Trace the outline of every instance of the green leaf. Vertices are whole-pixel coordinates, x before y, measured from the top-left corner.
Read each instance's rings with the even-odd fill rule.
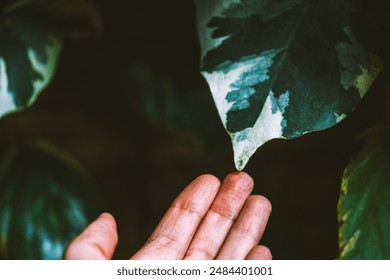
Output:
[[[85,36],[92,34],[96,35],[101,28],[101,20],[95,7],[87,1],[81,0],[19,0],[4,8],[0,15],[0,118],[9,113],[22,110],[31,105],[42,91],[50,82],[53,77],[64,39]]]
[[[230,149],[228,143],[221,144],[220,138],[224,136],[223,130],[219,130],[219,120],[217,115],[215,114],[213,101],[207,89],[188,86],[189,82],[183,82],[183,69],[178,65],[170,63],[169,67],[144,59],[128,65],[122,82],[130,110],[137,113],[143,120],[168,132],[168,131],[177,137],[181,137],[185,136],[187,140],[197,145],[200,150],[191,150],[198,155],[202,154],[213,155]],[[202,108],[201,112],[198,108]]]
[[[365,150],[361,151],[356,158],[346,168],[343,177],[341,195],[338,206],[338,217],[340,225],[339,232],[339,245],[341,250],[340,259],[390,259],[390,128],[370,131],[368,135],[369,139],[369,143]]]
[[[209,85],[222,122],[231,138],[233,145],[236,168],[241,171],[257,148],[273,138],[294,138],[309,132],[321,130],[331,127],[350,114],[372,83],[382,68],[382,63],[376,55],[367,51],[359,40],[355,29],[362,6],[362,0],[336,1],[300,0],[272,1],[268,0],[195,0],[197,11],[197,24],[201,47],[201,71]]]
[[[95,190],[91,187],[77,163],[67,155],[54,149],[49,146],[40,144],[10,152],[4,159],[0,168],[0,256],[6,259],[61,259],[64,250],[71,240],[81,232],[100,212],[102,203],[98,198]]]

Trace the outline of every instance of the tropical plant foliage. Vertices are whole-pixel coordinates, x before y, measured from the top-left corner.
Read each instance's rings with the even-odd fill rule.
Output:
[[[376,55],[366,50],[358,38],[356,27],[363,1],[359,0],[348,1],[294,0],[284,1],[258,0],[195,0],[197,11],[197,23],[201,46],[202,73],[208,82],[221,119],[232,140],[236,168],[241,171],[257,148],[269,140],[276,138],[294,138],[309,132],[326,129],[336,124],[352,112],[382,68],[382,63]]]
[[[100,17],[95,7],[86,0],[20,0],[9,3],[0,13],[0,118],[9,113],[21,110],[31,105],[42,91],[49,83],[53,76],[64,39],[69,38],[97,35],[101,27]]]
[[[364,137],[366,142],[366,146],[348,166],[345,170],[342,185],[341,195],[338,206],[340,227],[339,236],[339,240],[341,252],[340,258],[345,259],[390,259],[390,253],[390,174],[390,128],[377,128],[369,131]]]
[[[209,86],[221,120],[232,141],[236,168],[241,171],[259,147],[273,138],[295,138],[307,133],[332,127],[350,114],[361,100],[383,67],[381,59],[368,49],[359,31],[359,20],[364,0],[329,1],[315,0],[195,0],[197,27],[201,48],[201,71]],[[75,162],[52,148],[33,145],[26,148],[13,150],[6,154],[0,167],[0,258],[21,259],[60,259],[65,247],[100,211],[100,201]],[[99,35],[103,25],[98,12],[89,0],[10,0],[0,6],[0,118],[10,113],[29,108],[53,78],[65,39]],[[389,189],[390,129],[382,129],[370,134],[367,146],[345,170],[339,204],[339,241],[342,259],[373,259],[390,258]],[[215,134],[208,125],[214,121],[207,113],[204,91],[191,89],[181,96],[182,88],[176,88],[172,80],[148,64],[136,63],[128,71],[126,79],[129,84],[127,100],[141,113],[142,119],[200,135],[204,138],[212,138]],[[217,151],[222,145],[216,140],[207,150]],[[142,133],[132,127],[135,137]],[[145,123],[136,119],[137,124],[141,128]],[[147,157],[141,151],[139,157]]]
[[[61,259],[65,248],[73,238],[77,235],[100,213],[102,205],[94,189],[90,186],[78,164],[70,157],[46,144],[40,143],[13,151],[3,158],[0,171],[0,255],[7,259]]]

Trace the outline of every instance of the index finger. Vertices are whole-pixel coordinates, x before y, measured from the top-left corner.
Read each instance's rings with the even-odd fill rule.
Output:
[[[211,205],[220,187],[220,181],[215,177],[211,175],[203,175],[194,180],[190,184],[175,200],[164,216],[159,224],[146,243],[131,259],[182,259],[198,226]]]

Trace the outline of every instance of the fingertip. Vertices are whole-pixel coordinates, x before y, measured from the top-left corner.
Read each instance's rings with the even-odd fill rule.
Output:
[[[99,222],[100,225],[104,227],[110,228],[114,231],[116,232],[117,228],[117,225],[115,219],[111,214],[107,212],[103,212],[95,221],[95,222]]]
[[[118,241],[117,228],[114,217],[108,213],[103,213],[93,222],[78,236],[70,243],[64,254],[64,259],[111,259]]]
[[[236,172],[232,172],[231,174],[235,174],[242,177],[242,178],[246,178],[248,180],[253,182],[253,179],[247,172],[243,171],[234,171]]]
[[[249,253],[246,258],[246,260],[272,260],[272,254],[269,248],[263,245],[257,245],[259,246],[255,246]]]
[[[209,196],[213,198],[215,196],[219,189],[221,185],[221,183],[219,179],[213,175],[209,174],[204,174],[199,176],[190,183],[182,193],[187,198],[195,196],[194,199],[196,200],[200,200],[198,199],[205,196],[205,195]],[[182,194],[180,197],[183,198]]]
[[[248,179],[253,181],[252,177],[246,172],[244,171],[236,171],[229,174],[232,175],[237,175],[239,176],[248,178]]]
[[[197,183],[209,185],[214,186],[219,186],[221,183],[219,179],[215,176],[210,174],[205,174],[198,176],[194,181],[198,182]]]
[[[248,187],[251,189],[253,188],[254,184],[254,182],[251,176],[245,172],[239,171],[241,172],[236,171],[238,172],[233,172],[227,175],[224,180],[224,184],[241,187]]]
[[[263,213],[268,213],[269,215],[272,211],[272,204],[269,199],[261,195],[252,195],[247,199],[247,203],[251,204],[256,208]]]
[[[99,215],[97,219],[102,218],[112,219],[115,220],[113,216],[109,213],[107,212],[103,212],[103,213]]]
[[[175,200],[173,203],[174,205],[183,203],[186,204],[189,202],[198,202],[205,196],[211,199],[215,196],[219,189],[221,184],[218,178],[212,175],[208,174],[204,174],[199,176],[192,181],[182,192]]]

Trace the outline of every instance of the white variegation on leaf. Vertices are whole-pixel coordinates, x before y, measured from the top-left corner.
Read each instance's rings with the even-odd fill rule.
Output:
[[[198,29],[204,29],[205,32],[199,33],[199,38],[202,46],[201,51],[202,58],[208,51],[217,47],[226,39],[230,36],[219,38],[212,38],[213,28],[205,28],[208,22],[212,17],[222,15],[223,11],[231,5],[231,4],[240,2],[240,0],[218,0],[214,1],[202,0],[196,0],[195,2],[197,10],[197,21]]]
[[[234,160],[237,170],[242,170],[251,157],[259,147],[271,139],[284,138],[282,134],[284,120],[283,115],[285,109],[288,105],[289,92],[282,94],[279,98],[275,98],[273,92],[271,91],[265,102],[261,113],[254,126],[239,132],[230,134],[232,139],[234,154]],[[279,100],[285,100],[280,104]]]
[[[14,103],[13,96],[12,92],[9,91],[8,86],[8,81],[6,65],[4,60],[1,56],[0,59],[0,117],[1,117],[9,112],[17,110],[16,109],[16,104]]]
[[[51,42],[44,46],[45,52],[45,61],[40,60],[40,55],[37,55],[37,50],[31,47],[26,46],[25,51],[29,61],[29,69],[20,69],[20,71],[28,71],[33,74],[30,81],[32,89],[26,103],[18,105],[15,99],[19,92],[9,87],[9,82],[11,79],[18,80],[18,73],[9,73],[5,58],[0,55],[0,118],[10,113],[25,109],[27,107],[32,105],[43,90],[51,81],[55,71],[62,45],[59,39],[51,36],[48,42]],[[11,61],[8,63],[18,63],[15,61]]]
[[[357,75],[351,71],[351,62],[356,61],[356,57],[359,52],[365,52],[357,39],[354,35],[350,27],[344,27],[343,30],[348,37],[350,41],[349,43],[343,42],[338,43],[335,47],[338,57],[340,63],[340,67],[341,83],[346,91],[352,87],[357,89],[361,97],[363,97],[383,67],[383,63],[376,55],[371,53],[367,54],[370,58],[366,58],[372,61],[368,69],[361,64],[357,65],[361,73]]]
[[[220,118],[232,141],[235,166],[241,171],[258,148],[269,140],[277,138],[291,139],[310,132],[326,129],[338,123],[350,114],[367,91],[383,67],[381,60],[375,55],[366,50],[363,44],[357,39],[351,26],[356,26],[360,10],[363,8],[361,0],[353,0],[342,6],[339,2],[299,0],[278,1],[254,0],[194,0],[196,5],[198,30],[201,49],[201,72],[209,84]],[[333,17],[325,16],[330,13]]]
[[[54,37],[50,37],[49,44],[45,46],[45,50],[47,61],[45,62],[39,60],[39,56],[36,55],[36,51],[32,48],[28,48],[28,56],[31,63],[32,69],[37,73],[38,73],[41,78],[32,80],[33,86],[33,93],[31,98],[28,104],[29,106],[35,101],[39,94],[50,82],[53,77],[59,56],[62,48],[62,44],[60,40]]]
[[[263,82],[269,80],[268,70],[273,63],[273,59],[279,50],[268,50],[256,56],[243,57],[239,62],[228,64],[220,70],[219,69],[213,72],[202,71],[203,76],[205,77],[209,85],[222,122],[226,125],[227,119],[227,114],[232,108],[232,106],[237,106],[237,109],[244,109],[250,106],[248,99],[250,95],[256,92],[250,85],[255,85]],[[242,170],[250,158],[259,147],[270,139],[282,137],[282,127],[283,116],[281,116],[280,111],[276,111],[272,112],[274,97],[274,95],[271,90],[267,98],[259,119],[252,128],[248,128],[238,132],[231,133],[228,131],[231,137],[233,146],[235,166],[238,170]],[[227,96],[230,92],[244,89],[240,85],[240,81],[245,74],[252,78],[254,81],[247,83],[245,94],[240,94],[241,101],[238,105],[229,102]],[[235,103],[239,98],[235,98]]]
[[[23,110],[32,105],[40,94],[48,85],[51,81],[55,72],[63,41],[68,38],[93,37],[99,36],[102,27],[100,14],[92,2],[88,0],[33,0],[29,1],[21,0],[11,1],[11,3],[0,11],[0,118],[10,113]]]

